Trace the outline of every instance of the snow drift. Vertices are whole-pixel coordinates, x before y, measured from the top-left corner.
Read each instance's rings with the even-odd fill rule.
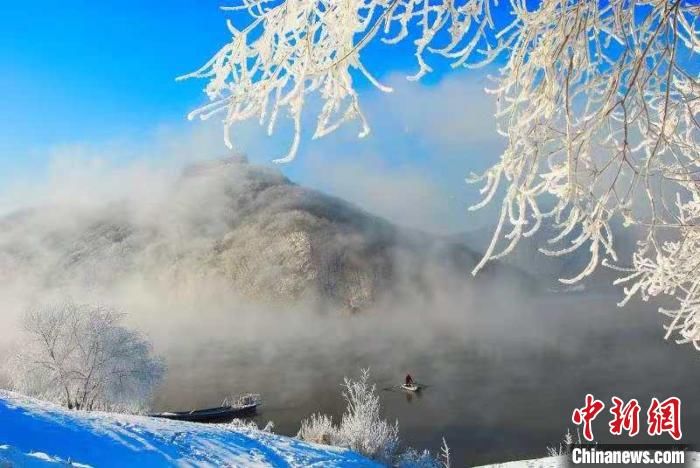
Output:
[[[71,463],[75,466],[150,466],[274,466],[373,467],[378,465],[354,452],[343,449],[312,444],[254,429],[233,424],[209,425],[155,419],[141,416],[94,412],[71,411],[12,392],[0,391],[0,465],[39,466]]]

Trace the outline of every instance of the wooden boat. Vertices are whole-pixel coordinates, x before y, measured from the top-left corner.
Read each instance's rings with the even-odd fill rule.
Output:
[[[261,403],[259,395],[249,394],[239,398],[233,403],[229,403],[227,398],[221,406],[198,410],[174,412],[162,412],[149,414],[150,417],[205,423],[216,423],[229,422],[235,419],[252,416],[256,413],[258,407]]]

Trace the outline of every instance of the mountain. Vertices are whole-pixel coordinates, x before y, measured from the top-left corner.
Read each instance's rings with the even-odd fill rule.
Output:
[[[311,297],[341,305],[348,310],[355,311],[367,307],[386,291],[402,288],[426,291],[440,274],[472,281],[469,272],[480,256],[463,243],[398,227],[347,202],[292,183],[277,170],[249,164],[245,158],[237,157],[191,165],[158,193],[134,199],[92,204],[87,208],[72,206],[46,206],[15,213],[0,220],[0,281],[10,282],[29,279],[44,288],[58,288],[77,284],[98,287],[125,281],[153,282],[178,289],[195,288],[203,282],[221,284],[251,298],[285,301]],[[527,276],[513,267],[489,267],[517,282],[529,281]]]

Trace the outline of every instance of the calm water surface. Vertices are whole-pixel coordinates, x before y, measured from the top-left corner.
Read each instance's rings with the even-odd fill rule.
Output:
[[[700,354],[662,340],[661,317],[642,304],[619,310],[609,296],[594,299],[577,295],[539,299],[533,313],[519,320],[497,320],[460,322],[465,340],[454,340],[453,334],[433,334],[430,340],[421,340],[421,327],[410,327],[406,333],[393,334],[386,326],[364,329],[362,339],[346,338],[335,327],[324,331],[325,340],[312,340],[302,332],[298,340],[268,338],[244,339],[232,329],[230,339],[195,340],[183,338],[182,344],[167,347],[168,377],[154,402],[157,410],[176,410],[218,405],[227,394],[250,391],[261,393],[265,403],[256,419],[262,426],[271,419],[278,434],[295,435],[301,420],[314,412],[330,413],[337,421],[345,407],[340,393],[343,375],[357,375],[360,368],[369,367],[380,392],[386,419],[398,419],[402,441],[419,449],[438,450],[443,435],[452,449],[456,467],[544,456],[547,446],[558,442],[570,423],[571,411],[582,404],[587,392],[608,403],[612,395],[639,399],[644,413],[651,397],[679,396],[683,403],[682,423],[685,443],[700,443],[700,406],[696,401],[700,386]],[[400,383],[406,371],[429,387],[415,396],[389,388]],[[607,434],[608,410],[595,421],[594,432],[601,443],[612,439]],[[423,330],[432,327],[427,311]],[[523,339],[503,340],[504,333]],[[483,332],[475,333],[473,327],[484,327]],[[638,436],[636,442],[649,440]],[[487,308],[479,313],[491,314]]]

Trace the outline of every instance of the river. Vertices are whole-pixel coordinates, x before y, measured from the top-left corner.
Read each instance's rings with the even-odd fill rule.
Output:
[[[687,345],[681,346],[662,340],[661,318],[650,306],[639,302],[622,309],[614,306],[615,297],[574,294],[541,297],[526,304],[511,304],[512,313],[499,316],[503,303],[491,310],[483,303],[477,312],[470,303],[462,321],[434,320],[430,310],[421,317],[411,315],[404,320],[396,313],[382,322],[360,316],[302,324],[286,333],[252,334],[249,327],[221,326],[209,336],[199,333],[186,334],[163,348],[169,366],[167,379],[158,392],[154,405],[156,410],[178,410],[218,405],[225,396],[248,391],[261,393],[264,401],[256,420],[262,427],[269,419],[275,423],[275,433],[296,435],[300,420],[317,411],[332,414],[337,421],[345,408],[341,393],[342,376],[357,376],[360,368],[369,367],[381,397],[385,418],[398,421],[402,442],[420,449],[438,450],[444,436],[452,451],[454,467],[545,456],[547,446],[556,444],[571,423],[572,409],[582,406],[587,392],[610,405],[610,397],[637,398],[642,406],[641,427],[646,428],[645,413],[651,398],[681,397],[684,443],[700,442],[700,406],[696,399],[700,387],[699,354]],[[407,371],[427,386],[420,394],[410,395],[390,387],[400,384]],[[594,423],[594,433],[600,442],[625,440],[608,435],[608,408]],[[647,435],[639,435],[633,442],[653,441]],[[254,327],[270,327],[263,319]],[[666,436],[653,440],[670,442]],[[518,306],[528,311],[517,314]]]

